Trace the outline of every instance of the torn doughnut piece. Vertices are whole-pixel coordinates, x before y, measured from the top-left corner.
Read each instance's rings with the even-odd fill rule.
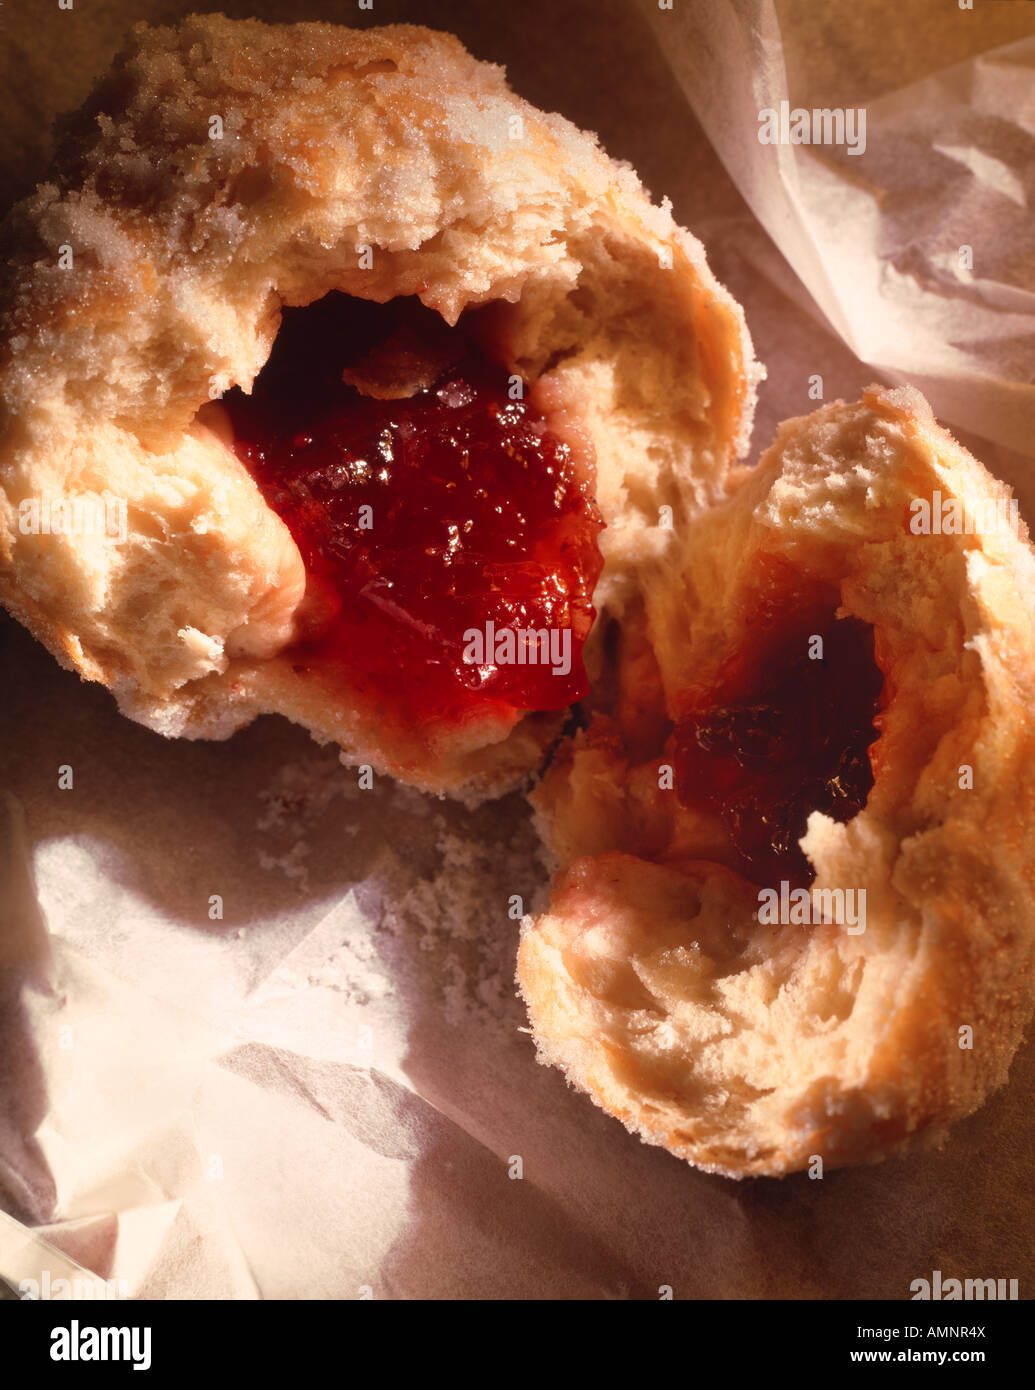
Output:
[[[873,1161],[913,1144],[936,1143],[1003,1082],[1035,1003],[1035,794],[1027,771],[1035,758],[1035,562],[1024,525],[965,534],[917,534],[909,520],[933,495],[1004,505],[1010,494],[939,426],[916,391],[872,389],[860,403],[831,405],[785,425],[756,470],[737,479],[728,499],[688,526],[681,572],[666,587],[645,583],[642,607],[613,645],[613,671],[598,684],[590,725],[563,748],[533,797],[542,831],[562,864],[546,914],[524,922],[517,970],[540,1056],[640,1136],[705,1169],[738,1178]],[[822,634],[832,685],[810,697],[802,642]]]
[[[0,292],[0,382],[6,425],[0,445],[0,600],[67,666],[110,687],[123,712],[167,736],[224,738],[262,713],[280,713],[340,747],[343,760],[473,804],[523,784],[541,765],[601,662],[594,615],[635,593],[638,570],[674,548],[664,517],[686,518],[719,497],[747,440],[759,374],[741,311],[708,270],[701,246],[583,131],[516,98],[498,67],[475,61],[452,36],[406,25],[356,30],[328,24],[269,25],[195,15],[174,28],[140,25],[81,113],[69,120],[49,181],[7,218],[9,258]],[[42,498],[96,495],[121,508],[122,538],[31,530],[21,519]],[[221,112],[223,139],[212,138],[206,113]]]

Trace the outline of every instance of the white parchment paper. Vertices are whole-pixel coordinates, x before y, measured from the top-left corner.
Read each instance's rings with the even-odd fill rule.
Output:
[[[643,0],[645,9],[702,126],[746,202],[841,341],[887,380],[908,381],[923,391],[943,420],[1018,451],[1030,450],[1035,401],[1035,220],[1030,213],[1035,184],[1035,37],[1015,41],[874,97],[873,82],[857,72],[832,85],[823,73],[801,72],[797,57],[818,43],[839,7],[778,5],[772,0],[720,0],[693,8],[693,21]],[[853,112],[842,144],[762,143],[760,113],[779,110]],[[967,24],[968,14],[943,5],[944,24]],[[906,51],[901,75],[911,72]]]

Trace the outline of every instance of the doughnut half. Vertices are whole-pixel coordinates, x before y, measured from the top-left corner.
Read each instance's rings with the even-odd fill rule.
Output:
[[[939,427],[918,392],[872,388],[858,404],[837,403],[785,424],[755,472],[742,475],[727,501],[688,525],[682,575],[664,590],[649,585],[641,628],[620,633],[614,696],[559,755],[534,797],[545,836],[562,864],[547,914],[524,923],[518,973],[542,1061],[552,1064],[633,1132],[706,1170],[736,1177],[876,1160],[914,1141],[934,1142],[1004,1081],[1035,999],[1035,560],[1023,524],[966,533],[915,532],[916,499],[968,502],[972,513],[1009,517],[1010,493]],[[761,639],[741,600],[763,560],[835,589],[842,613],[872,625],[886,692],[878,740],[869,748],[874,780],[862,810],[844,823],[813,811],[802,845],[815,874],[812,893],[866,889],[864,930],[817,911],[808,924],[762,920],[759,886],[732,867],[713,826],[658,783],[687,691],[711,681],[734,652]]]
[[[647,198],[636,177],[561,117],[542,114],[509,92],[502,69],[475,61],[452,36],[407,26],[360,31],[324,24],[275,26],[208,15],[169,29],[140,25],[112,72],[66,128],[50,179],[9,215],[4,231],[9,265],[0,293],[0,600],[67,666],[110,687],[123,712],[165,735],[224,738],[262,712],[279,712],[341,746],[343,761],[374,766],[422,788],[476,799],[508,789],[538,765],[563,720],[532,712],[405,728],[339,673],[297,672],[289,654],[307,578],[297,545],[243,466],[198,411],[234,384],[248,391],[268,356],[285,306],[306,306],[334,290],[376,302],[414,295],[452,326],[466,308],[495,304],[494,353],[531,386],[550,418],[581,431],[595,456],[597,501],[607,525],[597,606],[621,602],[640,566],[672,551],[674,533],[658,523],[661,507],[671,508],[678,525],[722,494],[731,464],[746,444],[758,375],[741,310],[708,271],[701,246]],[[27,534],[20,523],[27,500],[91,493],[125,501],[127,538]]]

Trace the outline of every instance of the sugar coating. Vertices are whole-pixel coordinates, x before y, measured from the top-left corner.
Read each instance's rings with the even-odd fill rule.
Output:
[[[258,863],[265,872],[285,875],[308,897],[330,898],[355,886],[362,897],[362,915],[344,929],[338,947],[310,974],[310,982],[336,991],[359,1005],[400,994],[410,1008],[436,999],[444,1024],[457,1027],[472,1018],[513,1029],[522,1019],[512,982],[521,913],[546,907],[546,878],[539,856],[540,846],[523,800],[515,797],[473,813],[445,799],[430,798],[383,778],[371,789],[360,789],[356,778],[346,776],[328,751],[315,750],[277,767],[263,796],[256,837]]]

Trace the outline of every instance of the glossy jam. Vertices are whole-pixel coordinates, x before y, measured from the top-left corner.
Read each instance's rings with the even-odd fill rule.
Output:
[[[861,811],[874,780],[868,749],[877,737],[883,678],[874,659],[873,628],[853,618],[837,619],[829,609],[824,618],[813,612],[805,624],[799,620],[751,673],[751,689],[694,710],[676,725],[675,777],[680,799],[687,805],[705,805],[719,812],[743,873],[759,883],[774,885],[785,878],[794,886],[808,886],[813,876],[798,841],[805,831],[808,814],[816,809],[843,823]],[[811,637],[822,636],[823,659],[812,659],[808,652]]]
[[[603,523],[570,446],[554,436],[524,399],[511,400],[513,379],[487,359],[462,328],[445,335],[440,320],[411,299],[378,306],[333,294],[304,310],[287,310],[271,356],[250,398],[235,390],[224,399],[235,432],[235,447],[270,503],[289,527],[306,565],[314,632],[296,651],[296,665],[338,663],[350,680],[411,719],[464,719],[497,705],[522,710],[562,709],[588,692],[581,650],[595,615],[590,598],[602,564],[596,540]],[[386,342],[402,343],[405,359],[438,363],[424,373],[434,381],[403,399],[374,399],[342,381],[342,370],[376,360]],[[497,647],[480,654],[467,635],[492,623],[495,629],[557,629],[554,663],[540,647],[524,648],[525,662],[495,658]],[[563,629],[570,630],[570,672],[554,674],[563,661]]]

